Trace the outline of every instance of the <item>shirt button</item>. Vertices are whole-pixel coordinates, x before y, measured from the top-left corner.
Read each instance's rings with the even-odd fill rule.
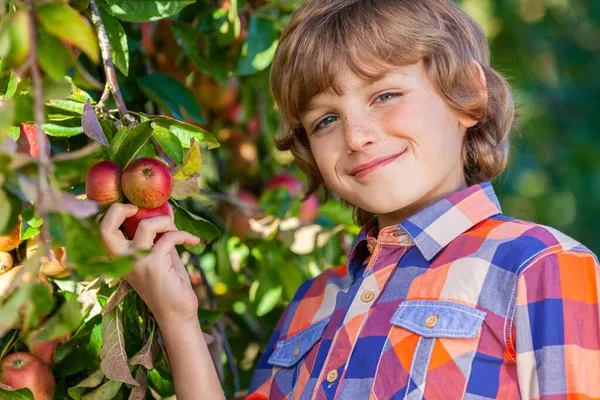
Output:
[[[330,383],[332,383],[336,381],[338,377],[338,373],[337,370],[330,370],[327,376],[327,381]]]
[[[300,349],[300,347],[301,346],[297,345],[294,350],[293,355],[295,357],[297,357],[299,353]]]
[[[425,325],[427,328],[431,328],[435,327],[438,321],[438,317],[435,315],[430,315],[425,321]]]
[[[368,290],[368,291],[363,292],[361,296],[361,300],[366,303],[367,303],[373,300],[375,296],[372,290]]]

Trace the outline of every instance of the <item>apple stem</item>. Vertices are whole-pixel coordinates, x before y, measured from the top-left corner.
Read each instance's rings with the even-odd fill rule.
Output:
[[[34,0],[28,0],[27,5],[28,6],[30,45],[30,50],[28,56],[28,62],[31,73],[34,95],[34,116],[36,128],[36,133],[39,152],[37,159],[38,167],[38,176],[37,195],[38,203],[36,207],[40,217],[45,222],[41,226],[40,236],[43,252],[50,260],[50,248],[49,244],[50,236],[48,224],[48,213],[46,203],[56,201],[45,194],[50,193],[49,186],[48,176],[52,174],[53,168],[49,157],[48,148],[44,145],[48,139],[42,129],[44,123],[43,84],[40,70],[37,61],[37,56],[36,17]]]
[[[108,92],[112,92],[112,94],[122,119],[127,126],[131,126],[137,123],[136,119],[129,113],[124,100],[117,81],[115,68],[112,57],[110,43],[98,8],[96,4],[95,0],[90,0],[91,19],[96,29],[104,66],[106,78],[106,85],[100,101],[97,105],[97,108],[103,108],[108,98]]]

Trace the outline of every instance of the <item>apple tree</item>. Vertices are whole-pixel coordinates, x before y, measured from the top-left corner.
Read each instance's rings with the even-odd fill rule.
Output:
[[[302,281],[342,262],[357,230],[349,210],[338,200],[313,197],[302,203],[303,179],[290,154],[277,151],[272,144],[281,122],[268,89],[269,68],[282,30],[299,0],[141,1],[107,0],[0,0],[0,399],[164,399],[174,396],[172,377],[160,330],[146,306],[123,278],[136,255],[111,258],[103,246],[98,224],[111,201],[126,201],[110,176],[127,179],[124,171],[149,158],[172,178],[168,199],[177,227],[204,239],[198,246],[183,245],[178,250],[200,301],[199,318],[226,394],[232,398],[247,390],[255,364],[284,307]]]

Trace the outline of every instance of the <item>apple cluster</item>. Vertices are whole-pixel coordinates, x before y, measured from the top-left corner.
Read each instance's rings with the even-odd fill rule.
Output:
[[[138,212],[133,216],[126,219],[122,227],[129,238],[133,238],[141,220],[155,216],[170,215],[170,208],[168,202],[172,192],[174,181],[172,174],[166,165],[158,159],[150,158],[140,158],[131,163],[122,172],[119,165],[110,161],[101,161],[92,166],[87,174],[85,190],[88,199],[96,201],[104,209],[116,202],[126,200],[138,207]],[[162,235],[158,234],[155,241]]]

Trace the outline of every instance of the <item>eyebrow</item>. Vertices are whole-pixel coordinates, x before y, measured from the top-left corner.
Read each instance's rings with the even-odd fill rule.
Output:
[[[389,71],[378,75],[372,79],[368,79],[363,81],[360,86],[360,90],[373,85],[387,78],[392,75],[400,75],[405,76],[410,75],[404,71]],[[314,101],[310,101],[307,107],[304,112],[300,116],[301,118],[305,116],[309,113],[317,109],[318,105]],[[342,88],[342,95],[344,95],[344,91]]]

